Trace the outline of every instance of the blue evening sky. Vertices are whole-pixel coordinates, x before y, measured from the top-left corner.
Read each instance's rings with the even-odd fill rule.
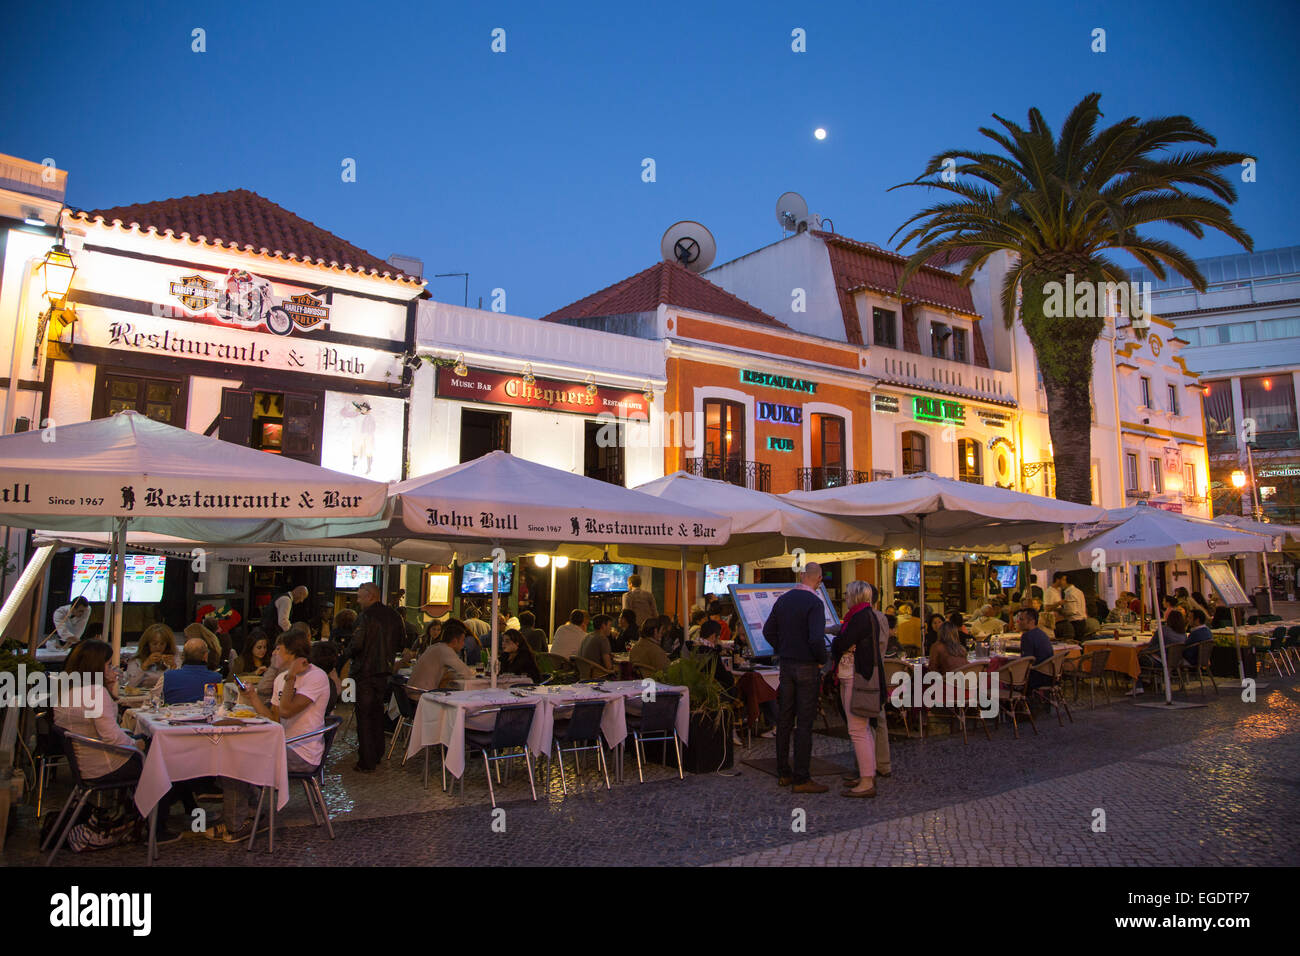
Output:
[[[976,129],[997,112],[1022,122],[1029,106],[1039,106],[1054,127],[1083,94],[1097,89],[1108,118],[1186,113],[1219,137],[1220,146],[1258,156],[1258,182],[1240,185],[1239,219],[1261,248],[1298,244],[1300,130],[1295,40],[1300,34],[1300,4],[1186,2],[784,3],[361,3],[326,0],[314,3],[24,4],[8,8],[4,18],[0,151],[38,161],[50,156],[69,171],[69,204],[97,208],[242,187],[251,189],[381,257],[397,252],[424,259],[426,273],[469,271],[471,304],[504,287],[509,313],[538,316],[655,263],[662,230],[680,218],[699,219],[715,232],[720,263],[782,237],[772,211],[779,193],[796,189],[843,234],[881,244],[928,196],[920,189],[885,192],[945,148],[982,145]],[[1185,239],[1196,256],[1237,251],[1230,241],[1213,233],[1202,242]],[[435,298],[460,302],[461,279],[430,280]],[[791,52],[791,30],[806,29],[808,53]],[[1094,27],[1107,30],[1107,53],[1090,52]],[[194,27],[206,29],[207,53],[190,52]],[[491,53],[491,30],[506,29],[506,53]],[[657,182],[641,182],[644,157],[656,160]],[[343,159],[356,159],[357,182],[341,181]]]

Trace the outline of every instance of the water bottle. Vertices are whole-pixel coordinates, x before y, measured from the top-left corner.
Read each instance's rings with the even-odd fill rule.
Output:
[[[204,691],[204,711],[207,716],[211,716],[215,713],[218,684],[205,684]]]

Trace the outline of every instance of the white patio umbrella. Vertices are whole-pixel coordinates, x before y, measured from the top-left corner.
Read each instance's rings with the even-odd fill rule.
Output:
[[[1107,524],[1111,516],[1128,515],[1124,520],[1086,538],[1065,544],[1035,557],[1031,563],[1037,569],[1054,571],[1095,566],[1097,562],[1105,564],[1144,563],[1164,673],[1166,703],[1172,703],[1164,641],[1150,564],[1157,561],[1230,557],[1242,553],[1258,553],[1273,547],[1269,537],[1220,526],[1214,522],[1140,504],[1126,509],[1115,509],[1107,513]],[[1244,676],[1238,647],[1239,672]]]
[[[114,536],[111,640],[116,660],[120,648],[122,589],[126,532],[130,529],[173,535],[193,541],[243,543],[301,536],[314,518],[355,519],[380,515],[386,506],[386,485],[238,445],[157,422],[132,410],[108,418],[0,437],[0,525],[57,531],[108,532]]]
[[[390,554],[402,547],[417,556],[426,541],[440,548],[491,550],[495,563],[508,554],[537,549],[538,542],[553,553],[598,557],[608,548],[625,545],[668,548],[725,546],[730,538],[731,518],[495,451],[481,458],[392,485],[393,518],[386,522],[329,522],[328,532],[356,547],[371,541]],[[498,643],[499,576],[492,574],[492,680],[495,687]]]
[[[620,545],[610,550],[621,559],[634,563],[663,567],[678,567],[681,573],[682,609],[686,607],[686,569],[701,569],[706,564],[738,564],[790,554],[798,547],[806,554],[857,553],[882,545],[882,535],[840,519],[819,514],[785,501],[779,496],[680,471],[635,487],[636,491],[681,504],[704,507],[731,518],[731,536],[725,546],[675,549],[652,546]]]
[[[1030,544],[1049,545],[1065,540],[1067,528],[1100,519],[1104,509],[947,478],[927,472],[809,492],[793,492],[781,497],[804,508],[865,524],[870,530],[884,535],[884,548],[917,548],[923,570],[927,546],[945,550],[1007,553],[1019,550],[1027,564]]]

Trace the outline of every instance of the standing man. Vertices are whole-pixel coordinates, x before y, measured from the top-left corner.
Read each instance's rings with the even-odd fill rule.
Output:
[[[358,602],[362,609],[355,623],[351,657],[352,665],[351,675],[356,681],[355,710],[358,740],[358,761],[353,770],[364,773],[374,772],[383,754],[385,697],[394,659],[401,649],[405,636],[404,622],[395,610],[382,602],[378,585],[367,583],[358,588]]]
[[[54,632],[47,646],[61,648],[71,647],[80,641],[90,618],[90,604],[84,596],[77,596],[70,604],[59,607],[53,613]]]
[[[1055,612],[1057,616],[1056,634],[1059,640],[1082,640],[1086,630],[1086,605],[1083,593],[1078,587],[1070,583],[1064,571],[1054,574],[1052,586],[1049,590],[1045,609]]]
[[[639,574],[631,574],[628,579],[629,589],[622,597],[622,610],[632,610],[639,625],[659,616],[654,594],[641,588],[642,580]]]
[[[825,793],[829,788],[812,780],[810,772],[813,724],[817,710],[821,668],[827,661],[825,610],[816,590],[823,580],[820,564],[813,562],[806,565],[798,586],[788,591],[777,600],[764,626],[764,635],[779,658],[778,713],[776,744],[779,786],[793,785],[794,793]],[[790,761],[790,739],[794,731],[794,762],[792,771]]]
[[[304,603],[311,592],[304,586],[299,585],[290,592],[281,595],[268,604],[263,611],[261,622],[262,629],[270,637],[276,637],[280,634],[289,630],[291,626],[291,615],[295,606]]]

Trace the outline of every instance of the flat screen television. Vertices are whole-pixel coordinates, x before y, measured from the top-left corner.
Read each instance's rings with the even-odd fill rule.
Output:
[[[375,568],[371,566],[336,566],[335,585],[337,589],[351,590],[359,588],[362,584],[375,582]]]
[[[996,574],[998,581],[1004,589],[1014,589],[1018,586],[1019,572],[1019,566],[1014,564],[1006,564],[998,565],[996,564],[991,566]]]
[[[462,568],[460,594],[492,594],[492,561],[482,562],[469,562]],[[504,562],[499,565],[498,573],[497,588],[499,594],[509,594],[512,588],[514,565],[508,562]]]
[[[161,556],[128,554],[125,559],[123,601],[129,603],[156,603],[162,600],[164,585],[166,558]],[[92,605],[106,600],[109,569],[109,554],[84,552],[74,556],[70,598],[85,597]]]
[[[896,564],[895,575],[895,587],[920,587],[920,563],[916,561],[901,561]]]
[[[629,591],[628,577],[634,573],[634,565],[625,563],[593,563],[591,567],[590,593],[622,593]]]
[[[705,593],[724,596],[729,596],[729,584],[740,584],[740,565],[735,564],[724,566],[705,566]]]

